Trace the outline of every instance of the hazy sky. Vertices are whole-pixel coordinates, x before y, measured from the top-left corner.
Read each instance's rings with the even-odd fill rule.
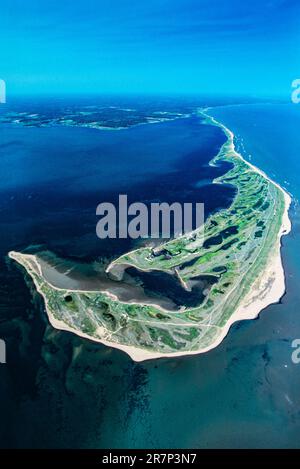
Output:
[[[73,92],[88,93],[184,93],[289,95],[291,81],[300,76],[300,0],[294,0],[61,0],[0,0],[0,30],[1,48],[0,77],[6,80],[8,94]]]

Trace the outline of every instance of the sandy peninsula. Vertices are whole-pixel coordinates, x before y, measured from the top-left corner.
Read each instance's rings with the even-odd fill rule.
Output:
[[[266,174],[242,157],[235,149],[233,132],[215,119],[209,116],[207,110],[201,113],[213,124],[221,128],[226,135],[228,140],[227,145],[231,152],[238,159],[242,160],[253,172],[257,173],[281,191],[284,198],[284,209],[281,226],[264,268],[255,279],[251,287],[223,326],[211,325],[216,331],[214,341],[202,347],[200,342],[197,350],[182,350],[166,353],[159,351],[151,350],[133,345],[122,344],[114,341],[99,327],[99,336],[96,337],[55,318],[49,305],[49,301],[37,280],[37,276],[42,277],[43,275],[38,257],[34,255],[18,253],[13,251],[9,252],[8,256],[23,266],[32,278],[37,289],[44,299],[49,321],[54,328],[74,333],[81,337],[124,351],[135,361],[140,362],[146,360],[164,357],[177,357],[185,355],[193,355],[207,352],[220,344],[227,334],[232,324],[238,321],[253,319],[258,316],[261,311],[269,305],[278,302],[285,292],[285,278],[281,255],[281,244],[282,236],[290,232],[291,224],[288,213],[291,202],[291,197],[279,184],[269,178]],[[61,290],[56,286],[48,284],[51,289]],[[47,283],[44,277],[43,282]]]

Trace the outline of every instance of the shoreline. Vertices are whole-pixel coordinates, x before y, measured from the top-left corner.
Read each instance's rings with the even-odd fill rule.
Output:
[[[62,321],[56,319],[48,308],[48,300],[40,289],[34,277],[32,277],[37,290],[41,295],[45,302],[45,307],[50,324],[57,329],[74,333],[79,336],[126,352],[134,361],[139,362],[151,359],[164,358],[168,358],[206,353],[219,345],[227,335],[231,326],[236,322],[243,320],[250,320],[256,318],[260,313],[264,309],[268,306],[279,302],[285,292],[285,275],[281,255],[282,237],[290,232],[291,228],[291,222],[288,213],[292,201],[289,194],[276,182],[271,179],[261,170],[243,158],[241,154],[236,151],[234,143],[234,133],[223,124],[207,113],[211,108],[202,109],[200,113],[213,124],[221,128],[227,137],[225,144],[229,145],[230,150],[247,165],[254,171],[258,173],[281,191],[284,197],[284,212],[282,218],[282,223],[274,247],[274,254],[269,256],[267,265],[261,272],[237,308],[227,321],[223,327],[215,326],[210,326],[220,329],[220,333],[216,339],[208,346],[194,351],[188,351],[164,353],[147,350],[128,345],[124,345],[102,339],[98,339],[69,326]],[[23,254],[10,251],[7,256],[17,261],[22,265],[18,260],[18,256],[26,256],[32,258],[41,276],[42,276],[42,271],[34,255]],[[268,285],[270,279],[274,279],[267,293],[261,298],[261,294]],[[66,289],[62,289],[68,291],[73,291]]]

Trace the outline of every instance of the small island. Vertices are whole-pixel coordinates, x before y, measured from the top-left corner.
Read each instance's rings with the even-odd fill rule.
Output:
[[[9,252],[9,257],[23,266],[32,278],[39,293],[43,296],[50,322],[55,328],[72,332],[82,337],[125,351],[136,361],[158,358],[203,353],[217,346],[227,334],[230,327],[236,321],[255,318],[265,307],[280,300],[285,290],[285,281],[281,258],[281,237],[289,232],[291,227],[288,212],[291,201],[290,197],[278,184],[271,180],[260,170],[245,160],[235,150],[233,133],[209,115],[209,110],[200,110],[206,124],[218,126],[226,133],[227,140],[210,164],[217,165],[223,161],[230,163],[231,169],[213,182],[217,184],[230,184],[236,187],[236,195],[230,207],[208,216],[203,228],[163,243],[157,247],[144,247],[127,253],[114,260],[106,267],[107,282],[100,289],[69,288],[58,279],[53,283],[45,273],[45,261],[36,254],[27,254],[13,251]],[[122,278],[128,272],[135,278],[146,280],[160,275],[166,285],[180,289],[181,302],[176,304],[168,298],[160,299],[153,296],[136,297],[136,290],[128,298],[121,292],[126,288]],[[131,284],[127,288],[135,289]],[[119,283],[120,289],[114,286]]]

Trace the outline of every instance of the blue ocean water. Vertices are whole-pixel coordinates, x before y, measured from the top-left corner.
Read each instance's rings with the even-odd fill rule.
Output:
[[[227,165],[213,169],[207,164],[218,151],[225,139],[220,129],[200,124],[200,118],[193,117],[154,125],[143,125],[118,131],[110,131],[60,126],[45,128],[23,127],[18,125],[4,124],[0,125],[0,162],[1,180],[0,189],[3,230],[1,234],[0,251],[4,254],[8,246],[24,248],[29,244],[42,244],[66,256],[88,257],[116,255],[133,247],[130,241],[102,243],[95,235],[97,205],[102,202],[116,202],[119,194],[128,194],[128,203],[139,201],[147,203],[161,199],[168,202],[201,200],[206,203],[207,213],[229,203],[235,192],[234,188],[217,186],[196,187],[201,179],[211,179],[225,172]]]
[[[297,202],[300,178],[298,169],[300,110],[294,106],[274,105],[246,105],[214,109],[213,113],[236,133],[238,149],[255,164],[292,192],[294,203],[291,212],[293,232],[284,238],[282,251],[287,281],[287,291],[280,304],[267,307],[256,320],[236,323],[220,346],[204,355],[157,360],[138,364],[119,351],[89,342],[67,333],[54,330],[48,323],[41,300],[35,292],[31,297],[20,272],[11,263],[3,264],[1,271],[1,310],[0,337],[6,336],[9,345],[8,364],[0,368],[1,447],[37,447],[130,448],[296,447],[300,447],[300,366],[291,362],[291,341],[300,336],[300,295],[299,214]],[[90,215],[104,182],[106,196],[122,187],[130,189],[126,184],[137,162],[137,155],[145,143],[152,148],[144,160],[133,196],[140,191],[146,176],[150,171],[149,188],[163,191],[169,187],[169,197],[189,186],[190,197],[205,197],[213,202],[211,209],[228,204],[233,192],[214,192],[217,187],[203,186],[200,181],[212,179],[207,164],[223,138],[216,130],[201,128],[197,120],[189,119],[168,123],[143,126],[128,130],[127,152],[123,158],[133,155],[133,163],[123,161],[123,169],[114,181],[103,181],[96,160],[103,157],[107,172],[113,156],[119,154],[121,133],[111,132],[107,135],[88,129],[22,129],[14,127],[9,135],[2,136],[1,169],[11,172],[2,178],[1,205],[1,251],[26,247],[26,243],[44,244],[57,252],[76,257],[81,255],[84,248],[84,258],[93,258],[99,250],[91,231],[94,221],[90,221]],[[109,255],[124,247],[104,247],[100,248]],[[16,178],[13,186],[8,182],[9,174]],[[36,132],[44,137],[29,136],[32,130]],[[77,195],[71,189],[79,183]],[[82,169],[86,160],[90,162],[86,170]],[[77,228],[69,223],[77,218]]]

